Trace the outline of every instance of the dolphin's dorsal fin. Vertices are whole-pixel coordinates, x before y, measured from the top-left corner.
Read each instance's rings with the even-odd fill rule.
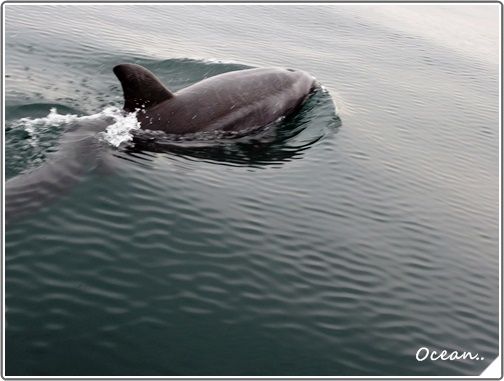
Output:
[[[156,76],[144,67],[134,64],[123,64],[115,66],[113,70],[120,82],[122,86],[124,94],[124,110],[128,112],[132,112],[138,109],[151,107],[174,97],[174,95],[158,80]]]

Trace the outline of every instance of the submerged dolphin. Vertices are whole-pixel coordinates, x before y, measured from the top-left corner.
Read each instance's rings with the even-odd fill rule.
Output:
[[[113,123],[112,118],[85,118],[76,122],[67,129],[60,140],[58,150],[52,154],[47,162],[38,168],[7,180],[5,184],[5,222],[10,223],[24,217],[30,212],[35,210],[62,194],[78,182],[82,176],[98,167],[109,167],[110,153],[106,144],[97,137],[97,133],[105,130],[107,126]]]
[[[273,68],[263,68],[234,71],[208,78],[175,93],[170,92],[152,73],[142,66],[131,64],[120,64],[113,69],[123,88],[125,102],[124,111],[132,112],[138,109],[137,118],[143,129],[162,130],[171,134],[180,134],[204,131],[250,131],[267,125],[282,117],[290,114],[301,106],[316,85],[315,79],[303,71],[291,69]]]

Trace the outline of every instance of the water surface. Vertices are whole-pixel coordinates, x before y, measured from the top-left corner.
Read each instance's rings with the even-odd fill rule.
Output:
[[[190,376],[377,376],[478,375],[498,353],[499,14],[499,4],[462,4],[184,5],[162,4],[138,5],[6,5],[5,10],[5,176],[9,180],[46,162],[70,122],[65,119],[99,114],[109,107],[122,107],[121,88],[111,69],[120,62],[138,62],[156,73],[169,88],[177,90],[208,76],[245,67],[282,66],[300,68],[314,75],[324,87],[295,118],[283,122],[273,140],[199,149],[147,149],[141,146],[111,147],[113,168],[88,172],[65,194],[5,229],[5,363],[7,376]],[[480,360],[416,361],[419,348],[478,353]]]

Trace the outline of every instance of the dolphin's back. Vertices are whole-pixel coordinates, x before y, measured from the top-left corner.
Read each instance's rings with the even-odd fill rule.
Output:
[[[315,86],[315,79],[303,71],[290,69],[274,68],[264,68],[235,71],[208,78],[173,94],[168,90],[146,69],[138,65],[126,64],[114,68],[114,72],[119,72],[123,90],[139,86],[139,78],[148,78],[147,87],[156,89],[152,95],[140,91],[131,96],[131,92],[124,91],[125,101],[124,109],[129,112],[131,104],[144,104],[137,116],[142,128],[154,130],[163,130],[169,133],[186,133],[218,130],[231,131],[246,130],[264,126],[292,112],[301,105]],[[145,96],[145,100],[139,100],[139,96]]]

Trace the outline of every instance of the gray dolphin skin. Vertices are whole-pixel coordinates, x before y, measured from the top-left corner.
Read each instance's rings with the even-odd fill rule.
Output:
[[[109,153],[106,144],[97,137],[97,133],[105,130],[107,126],[113,123],[113,118],[102,118],[83,120],[76,122],[63,134],[57,151],[51,155],[47,162],[38,168],[10,179],[5,184],[5,220],[6,224],[23,219],[28,213],[37,209],[65,192],[78,182],[82,176],[98,167],[108,165]]]
[[[175,93],[170,92],[148,69],[135,64],[120,64],[113,69],[123,88],[125,102],[123,109],[129,113],[139,109],[137,117],[142,129],[159,130],[172,134],[192,133],[202,131],[249,131],[268,125],[281,117],[289,115],[302,105],[316,85],[315,78],[300,70],[277,68],[264,68],[241,70],[226,73],[208,78]]]

